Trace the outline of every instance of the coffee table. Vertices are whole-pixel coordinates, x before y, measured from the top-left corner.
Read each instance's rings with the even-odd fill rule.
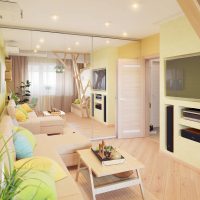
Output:
[[[144,168],[143,164],[140,162],[135,158],[129,154],[119,149],[118,150],[124,157],[125,158],[125,162],[120,164],[107,166],[103,166],[98,159],[91,150],[92,149],[86,149],[84,150],[78,150],[77,152],[79,156],[79,160],[78,165],[76,176],[76,181],[78,181],[79,173],[81,172],[86,175],[88,180],[91,183],[93,200],[96,200],[96,195],[128,187],[138,185],[140,186],[141,191],[143,199],[144,199],[144,191],[140,174],[139,170],[143,168]],[[119,178],[113,175],[115,174],[124,172],[128,172],[129,171],[135,171],[137,176],[131,175],[130,177],[126,178]],[[83,172],[87,170],[87,173]]]
[[[65,112],[60,110],[60,113],[58,114],[49,113],[48,111],[43,111],[43,115],[46,116],[65,116]]]

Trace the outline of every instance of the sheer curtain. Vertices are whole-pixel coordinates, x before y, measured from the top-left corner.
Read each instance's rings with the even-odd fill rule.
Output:
[[[64,73],[59,74],[55,72],[55,67],[57,63],[56,59],[43,58],[37,57],[29,57],[28,62],[28,78],[31,82],[31,95],[38,98],[38,102],[37,109],[41,111],[44,110],[48,110],[52,108],[53,107],[60,109],[66,112],[70,111],[71,104],[74,99],[75,99],[74,90],[73,75],[72,70],[71,61],[68,61],[68,66]]]

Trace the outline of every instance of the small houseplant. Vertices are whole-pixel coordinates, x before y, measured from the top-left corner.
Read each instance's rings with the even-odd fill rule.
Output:
[[[0,148],[0,165],[1,169],[0,180],[0,200],[15,200],[17,195],[24,191],[28,186],[23,186],[22,188],[23,181],[27,179],[25,176],[30,172],[31,172],[32,169],[30,169],[24,170],[23,167],[28,161],[23,165],[20,168],[16,169],[14,168],[14,164],[7,146],[10,139],[12,139],[12,135],[6,142],[4,139],[0,134],[0,141],[3,141],[3,145]],[[38,188],[39,190],[40,185],[34,187],[36,187],[36,193],[32,195],[31,195],[29,199],[33,200],[37,200],[36,196],[35,196],[37,193]],[[4,159],[3,159],[6,155],[7,157],[8,162],[6,166],[6,164],[4,164]],[[44,200],[48,199],[49,198],[45,198]]]
[[[20,100],[19,103],[25,103],[29,102],[29,99],[31,95],[30,89],[29,89],[31,85],[31,82],[28,80],[24,81],[26,82],[21,82],[20,86],[19,87],[19,91],[20,92],[16,93]]]

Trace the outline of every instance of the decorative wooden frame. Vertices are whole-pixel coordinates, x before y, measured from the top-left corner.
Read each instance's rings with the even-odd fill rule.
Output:
[[[84,116],[84,110],[86,110],[87,117],[89,117],[90,116],[89,111],[89,100],[86,96],[86,92],[87,90],[91,85],[90,81],[88,81],[88,82],[85,88],[84,88],[82,83],[81,76],[80,72],[78,68],[77,61],[80,55],[83,55],[84,57],[84,69],[88,67],[85,66],[87,65],[86,60],[86,55],[87,57],[88,53],[79,53],[73,52],[75,53],[61,52],[54,52],[54,54],[57,58],[59,62],[67,68],[66,59],[67,55],[69,54],[71,55],[72,63],[73,68],[74,76],[75,81],[78,93],[78,97],[80,100],[80,105],[82,116],[83,118]],[[64,59],[63,59],[59,57],[58,53],[63,53],[64,55]]]

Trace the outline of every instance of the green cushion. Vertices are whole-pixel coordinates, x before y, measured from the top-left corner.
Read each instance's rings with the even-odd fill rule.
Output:
[[[75,99],[74,104],[80,104],[80,100],[79,99]]]
[[[19,189],[18,191],[23,190],[15,196],[15,200],[55,200],[57,199],[56,194],[55,183],[53,179],[47,174],[46,173],[35,170],[32,170],[30,171],[21,177],[24,179],[22,183],[20,184]],[[21,170],[20,171],[21,173],[25,173]]]
[[[38,157],[34,157],[23,159],[20,160],[15,162],[14,165],[16,169],[25,169],[29,170],[29,169],[42,171],[49,174],[55,181],[58,181],[66,177],[67,175],[63,169],[62,169],[58,163],[53,160],[46,157],[41,157],[42,156]]]

